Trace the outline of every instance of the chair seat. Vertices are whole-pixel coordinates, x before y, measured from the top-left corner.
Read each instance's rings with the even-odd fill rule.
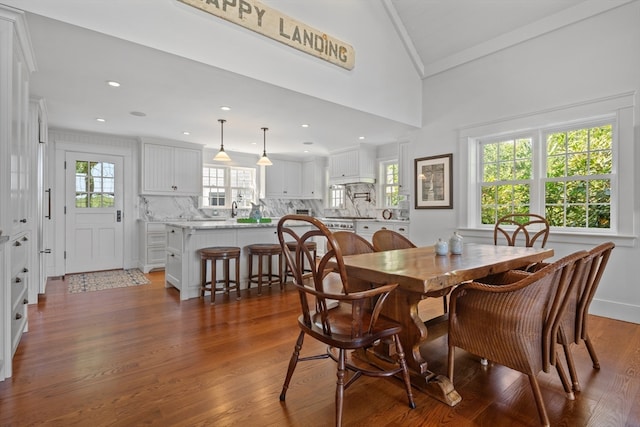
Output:
[[[278,244],[260,243],[252,244],[247,246],[248,250],[250,254],[263,255],[277,255],[282,253],[282,247]]]
[[[395,335],[401,332],[402,328],[400,324],[382,316],[379,317],[371,333],[367,333],[360,337],[352,337],[351,332],[351,322],[353,318],[350,304],[342,304],[331,310],[331,335],[325,334],[323,330],[319,312],[310,312],[313,322],[311,326],[305,325],[303,315],[298,318],[299,325],[305,332],[324,343],[330,345],[348,349],[355,349],[373,345],[378,340]],[[363,322],[366,326],[370,320],[370,313],[366,312],[363,317]]]
[[[218,247],[212,247],[204,248],[199,250],[202,259],[209,259],[213,258],[218,259],[223,259],[239,257],[241,249],[238,247],[231,247],[222,246]]]

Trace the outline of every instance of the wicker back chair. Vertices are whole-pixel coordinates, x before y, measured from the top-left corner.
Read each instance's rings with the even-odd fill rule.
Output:
[[[494,244],[498,245],[502,238],[504,238],[508,246],[519,246],[532,247],[539,243],[541,248],[544,248],[549,235],[550,227],[548,221],[542,216],[530,213],[516,213],[506,215],[498,219],[494,227]]]
[[[298,320],[299,334],[290,361],[280,397],[283,402],[294,371],[298,362],[323,358],[330,358],[337,362],[337,380],[335,404],[336,426],[341,426],[344,391],[361,375],[380,377],[402,374],[410,408],[415,408],[405,356],[398,334],[403,330],[401,325],[381,315],[382,307],[390,292],[396,288],[398,284],[389,284],[367,290],[353,290],[344,265],[342,249],[335,237],[322,222],[312,217],[299,215],[288,215],[281,218],[277,227],[277,234],[288,266],[293,275],[293,283],[300,295],[301,314]],[[375,370],[352,364],[347,356],[347,350],[363,350],[384,339],[391,340],[397,351],[394,359],[387,370]],[[300,357],[305,334],[327,345],[327,352],[319,355]],[[317,261],[306,244],[312,240],[325,240],[327,252]],[[337,292],[327,278],[333,271],[341,283],[341,289]],[[285,250],[287,242],[297,242],[295,251]],[[308,226],[302,233],[301,227],[292,227],[304,223]],[[332,307],[331,301],[338,301],[337,307]],[[321,247],[325,247],[323,242],[318,242]],[[312,271],[308,272],[309,265]]]
[[[372,238],[373,249],[377,252],[399,249],[415,248],[416,246],[408,239],[401,234],[392,230],[383,229],[375,232]]]
[[[570,295],[566,313],[563,317],[560,327],[558,340],[563,347],[574,390],[579,391],[580,387],[570,347],[572,343],[579,344],[580,340],[584,341],[592,362],[594,369],[600,369],[599,362],[588,333],[588,311],[612,251],[615,246],[613,242],[608,242],[599,245],[590,250],[589,255],[585,262],[585,271],[583,278]]]
[[[543,370],[548,373],[551,365],[555,365],[568,398],[573,399],[573,394],[567,377],[560,363],[556,363],[555,345],[560,321],[565,310],[568,300],[567,296],[580,279],[583,271],[583,262],[588,255],[587,251],[580,251],[550,264],[534,273],[515,271],[510,272],[514,277],[511,284],[491,285],[475,282],[469,282],[459,285],[451,294],[449,318],[449,337],[448,375],[453,384],[454,374],[455,347],[462,348],[476,355],[521,372],[528,375],[538,409],[539,417],[544,425],[550,424],[536,375]]]

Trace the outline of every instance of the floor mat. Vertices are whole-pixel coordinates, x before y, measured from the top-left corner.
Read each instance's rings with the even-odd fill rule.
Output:
[[[114,270],[66,275],[65,280],[67,282],[69,293],[79,293],[134,286],[149,284],[150,282],[146,277],[138,268],[133,269],[121,270]]]

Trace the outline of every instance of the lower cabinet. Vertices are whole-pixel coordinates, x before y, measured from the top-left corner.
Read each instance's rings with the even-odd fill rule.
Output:
[[[243,290],[247,288],[248,274],[248,257],[245,249],[247,245],[255,243],[278,243],[275,224],[268,227],[261,226],[253,227],[227,228],[200,228],[180,227],[169,224],[166,227],[167,240],[165,273],[166,287],[176,287],[180,292],[180,299],[184,300],[199,297],[200,293],[200,260],[199,249],[214,246],[237,246],[242,249],[240,260],[240,286]],[[309,228],[301,225],[298,232],[302,233]],[[217,274],[222,274],[222,269],[218,268]],[[232,261],[231,266],[235,267]]]
[[[184,249],[183,244],[184,237],[182,227],[166,226],[166,250],[165,254],[166,258],[165,271],[165,278],[167,285],[171,285],[180,290],[182,290],[183,277],[183,253]]]
[[[376,231],[386,229],[395,231],[407,238],[409,238],[409,223],[404,221],[400,222],[384,221],[364,221],[358,220],[356,223],[356,233],[363,237],[371,243],[373,235]]]
[[[167,239],[166,228],[165,224],[160,222],[142,222],[139,230],[140,252],[139,256],[140,262],[140,269],[145,273],[155,269],[161,269],[165,268]]]
[[[29,259],[28,255],[31,242],[29,233],[23,233],[14,238],[10,243],[10,261],[11,311],[10,317],[11,325],[11,357],[14,355],[23,333],[27,327],[27,306],[28,302],[27,295],[30,276]]]

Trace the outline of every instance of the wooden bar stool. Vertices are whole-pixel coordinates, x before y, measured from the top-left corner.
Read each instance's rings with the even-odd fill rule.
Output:
[[[252,244],[247,246],[248,256],[248,274],[249,278],[247,288],[250,288],[252,283],[257,283],[258,287],[258,295],[262,295],[262,285],[264,284],[269,286],[274,283],[279,283],[281,289],[283,289],[282,254],[282,250],[279,244],[260,243],[258,244]],[[274,274],[273,269],[273,256],[278,256],[278,274]],[[253,264],[254,256],[258,256],[258,270],[257,274],[253,274]],[[266,273],[263,267],[263,258],[267,256],[268,267]]]
[[[206,290],[211,292],[211,304],[215,304],[215,295],[216,291],[222,291],[227,295],[231,289],[235,289],[237,294],[236,300],[240,300],[240,291],[239,287],[240,279],[239,262],[241,250],[239,247],[220,247],[211,247],[200,249],[199,251],[201,259],[201,292],[200,297],[203,298]],[[216,267],[217,261],[223,261],[223,278],[218,280],[216,274]],[[235,260],[235,280],[230,280],[230,260]],[[211,260],[211,280],[207,282],[207,264]],[[223,286],[216,286],[219,284],[223,284]]]
[[[309,251],[313,253],[313,259],[315,260],[317,256],[317,243],[312,241],[308,241],[303,244]],[[307,267],[304,261],[304,257],[303,253],[300,254],[303,259],[298,260],[298,265],[303,265],[304,269],[303,273],[312,273],[311,265]],[[295,252],[297,244],[297,242],[290,241],[292,242],[286,242],[286,245],[289,251]],[[293,279],[293,274],[287,265],[285,265],[285,274],[284,281],[287,282],[287,279],[290,275]]]

